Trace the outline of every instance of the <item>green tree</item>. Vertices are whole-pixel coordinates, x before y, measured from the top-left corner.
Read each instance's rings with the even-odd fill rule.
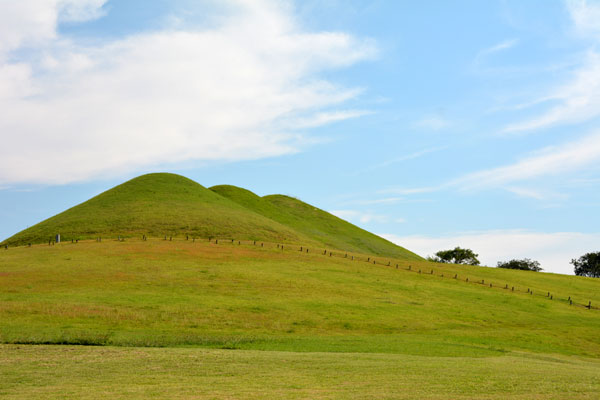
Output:
[[[538,272],[542,270],[539,262],[526,258],[522,259],[513,259],[509,261],[502,262],[498,262],[497,265],[498,268],[514,269],[521,270],[526,270]]]
[[[591,277],[598,278],[600,277],[600,252],[594,252],[590,253],[587,253],[577,259],[572,259],[570,263],[574,265],[574,271],[575,275]]]
[[[451,250],[446,250],[438,251],[434,257],[428,257],[427,259],[430,261],[441,263],[466,264],[471,265],[479,265],[478,254],[476,254],[470,249],[464,249],[457,247]]]

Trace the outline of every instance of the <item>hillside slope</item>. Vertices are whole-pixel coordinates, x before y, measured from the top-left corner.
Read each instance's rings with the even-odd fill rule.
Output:
[[[428,263],[424,261],[398,261],[399,268],[341,257],[329,257],[317,252],[300,252],[289,247],[283,251],[274,245],[264,247],[223,241],[147,240],[132,239],[124,242],[110,241],[11,248],[0,252],[0,343],[106,344],[136,346],[176,346],[185,345],[265,350],[397,353],[427,356],[464,357],[499,356],[511,351],[600,357],[600,310],[581,307],[589,301],[596,306],[600,300],[600,279],[491,268]],[[568,296],[580,305],[569,305]]]
[[[403,248],[320,209],[292,197],[281,195],[271,195],[260,197],[245,189],[229,185],[218,185],[209,189],[255,212],[280,223],[326,246],[348,251],[361,252],[383,256],[417,260],[422,260],[421,257]]]
[[[48,241],[59,232],[64,240],[93,238],[97,237],[138,236],[144,234],[157,237],[165,235],[187,235],[201,237],[213,237],[295,242],[311,241],[287,227],[243,207],[205,188],[201,185],[183,176],[165,173],[157,173],[140,176],[113,188],[83,203],[54,216],[18,233],[4,241],[3,244],[18,245]]]

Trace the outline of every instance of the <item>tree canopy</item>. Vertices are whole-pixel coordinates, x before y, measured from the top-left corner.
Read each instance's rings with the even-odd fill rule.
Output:
[[[497,265],[498,268],[514,269],[521,270],[526,270],[538,272],[542,270],[538,261],[533,260],[526,258],[522,259],[513,259],[509,261],[502,262],[498,262]]]
[[[442,250],[437,252],[434,257],[428,257],[428,260],[431,261],[441,263],[466,264],[471,265],[479,265],[478,254],[476,254],[470,249],[463,249],[459,247],[449,250]]]
[[[592,253],[587,253],[577,259],[572,259],[570,263],[574,265],[574,271],[575,275],[591,277],[598,278],[600,277],[600,252],[590,252]]]

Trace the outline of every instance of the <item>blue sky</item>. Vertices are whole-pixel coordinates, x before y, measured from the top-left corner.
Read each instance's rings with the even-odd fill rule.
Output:
[[[538,259],[546,271],[571,273],[570,259],[600,248],[600,48],[600,2],[587,1],[301,1],[180,1],[29,0],[0,3],[0,219],[0,238],[4,238],[130,178],[146,172],[167,171],[183,174],[206,186],[231,183],[261,194],[281,193],[293,195],[396,242],[424,256],[455,245],[472,248],[488,266],[513,257]]]

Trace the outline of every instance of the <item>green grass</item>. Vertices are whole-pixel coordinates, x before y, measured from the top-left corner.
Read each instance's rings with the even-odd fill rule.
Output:
[[[563,356],[539,356],[521,353],[484,358],[411,356],[394,354],[326,353],[307,353],[215,350],[182,348],[138,348],[0,345],[0,398],[7,399],[40,398],[49,399],[77,398],[82,399],[281,399],[483,399],[564,400],[597,399],[600,391],[600,364],[598,360]]]
[[[566,297],[600,303],[600,281],[589,278],[480,267],[432,264],[424,261],[376,259],[378,263],[360,261],[374,256],[354,254],[355,260],[287,246],[283,250],[268,242],[265,247],[235,243],[152,239],[145,242],[137,240],[69,243],[12,248],[0,251],[0,344],[0,398],[134,398],[215,399],[245,398],[352,399],[596,399],[600,388],[600,310],[568,305]],[[516,287],[515,292],[503,288],[506,283]],[[551,290],[553,301],[541,294]],[[532,287],[534,295],[523,292]]]
[[[417,260],[421,258],[405,249],[300,201],[283,196],[268,196],[263,199],[243,189],[228,187],[216,187],[210,190],[191,180],[175,174],[157,173],[140,176],[103,193],[81,204],[37,224],[5,240],[0,244],[12,246],[49,242],[60,232],[63,241],[97,238],[138,237],[145,235],[156,237],[171,236],[182,238],[187,235],[191,237],[253,240],[333,247],[341,250],[367,252],[373,254]]]
[[[294,198],[282,195],[272,195],[260,197],[247,190],[233,186],[223,185],[209,188],[213,191],[249,209],[270,219],[292,228],[317,242],[329,247],[357,252],[364,252],[376,255],[415,260],[422,260],[421,257],[380,237],[362,229],[311,205]]]
[[[0,360],[0,398],[176,398],[444,399],[596,399],[600,388],[600,279],[481,267],[429,263],[410,252],[296,199],[279,195],[259,197],[243,189],[222,185],[209,189],[175,174],[149,174],[132,180],[7,239],[9,250],[0,250]],[[59,231],[65,240],[101,237],[105,240],[14,247],[44,241]],[[219,242],[185,240],[183,236],[220,238]],[[138,239],[143,233],[151,237],[147,242]],[[157,238],[166,235],[175,237],[172,241]],[[119,234],[127,240],[113,240]]]
[[[132,346],[192,346],[266,350],[383,353],[454,357],[459,356],[484,357],[519,351],[600,357],[600,310],[571,306],[563,300],[568,296],[600,302],[600,281],[587,278],[507,270],[401,261],[399,269],[341,258],[274,248],[201,242],[152,240],[147,242],[136,241],[68,244],[14,248],[0,252],[0,342],[11,343],[90,344]],[[555,299],[471,283],[476,277],[491,282],[553,291]],[[435,276],[406,271],[409,262],[413,269],[436,269]],[[471,282],[449,278],[455,271],[471,278]]]

